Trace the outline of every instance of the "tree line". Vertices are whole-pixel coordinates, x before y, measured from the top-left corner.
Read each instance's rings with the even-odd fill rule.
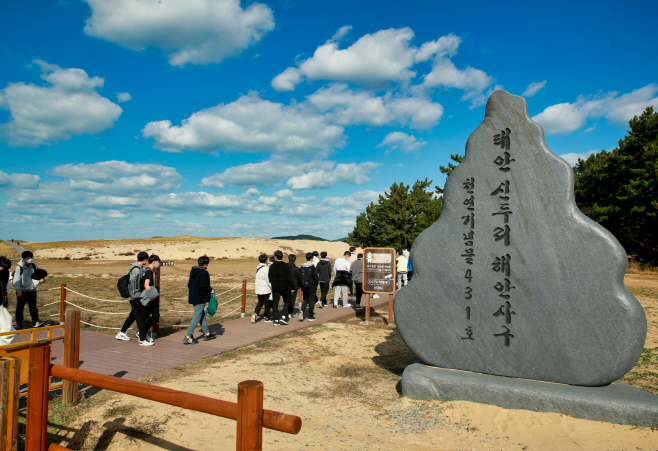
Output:
[[[630,129],[627,135],[618,142],[618,147],[610,151],[604,150],[585,159],[579,159],[574,167],[576,203],[583,213],[606,228],[618,239],[629,255],[639,262],[658,266],[658,114],[649,106],[639,117],[635,116],[629,123]],[[370,203],[356,218],[356,225],[346,241],[350,244],[361,247],[393,247],[410,246],[421,232],[432,224],[440,217],[443,205],[442,188],[435,186],[434,190],[428,190],[433,181],[427,179],[415,181],[413,186],[395,183],[375,202]],[[452,155],[447,167],[440,166],[439,170],[448,177],[463,157],[459,155]]]

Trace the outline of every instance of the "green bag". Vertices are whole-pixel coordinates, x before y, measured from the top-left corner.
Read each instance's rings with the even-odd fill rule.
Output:
[[[215,296],[215,291],[213,288],[213,293],[212,293],[206,310],[206,314],[208,317],[212,317],[216,313],[218,305],[218,302]]]

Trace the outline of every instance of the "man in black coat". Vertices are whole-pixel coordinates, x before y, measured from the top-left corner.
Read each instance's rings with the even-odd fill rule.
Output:
[[[188,303],[194,305],[194,313],[188,329],[187,336],[183,338],[183,344],[198,344],[198,340],[193,336],[196,325],[200,324],[203,335],[203,340],[206,341],[216,338],[215,334],[209,331],[206,321],[205,308],[205,304],[210,301],[210,296],[213,290],[210,284],[210,278],[207,270],[209,262],[209,258],[205,255],[198,258],[198,266],[193,266],[191,270],[188,285],[189,292]]]
[[[320,289],[321,293],[320,304],[320,309],[327,305],[327,296],[332,275],[332,267],[331,263],[327,258],[327,252],[322,251],[320,255],[321,259],[316,266],[318,272]]]
[[[287,264],[282,261],[283,257],[282,251],[278,250],[274,252],[275,261],[270,265],[268,275],[272,288],[272,317],[274,326],[283,325],[288,325],[288,314],[290,306],[290,295],[294,284],[291,271]],[[283,298],[284,305],[280,315],[279,311],[279,301]]]
[[[291,290],[290,297],[289,311],[287,313],[290,318],[294,318],[294,312],[295,302],[297,298],[298,294],[298,289],[301,288],[300,268],[296,266],[296,255],[291,253],[288,257],[288,262],[287,264],[290,268],[293,281],[293,286]]]

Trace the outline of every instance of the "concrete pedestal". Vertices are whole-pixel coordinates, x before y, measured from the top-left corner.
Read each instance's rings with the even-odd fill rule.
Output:
[[[418,399],[461,400],[499,406],[505,408],[530,410],[540,412],[555,412],[583,419],[649,427],[658,427],[658,396],[616,381],[606,386],[598,387],[588,387],[567,385],[432,367],[417,363],[406,367],[402,377],[402,394],[407,397]]]

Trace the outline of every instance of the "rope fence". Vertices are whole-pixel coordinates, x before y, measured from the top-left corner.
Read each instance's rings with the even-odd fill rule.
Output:
[[[60,303],[60,312],[48,315],[50,317],[60,316],[60,321],[66,310],[67,306],[89,313],[88,321],[80,321],[85,325],[91,327],[110,330],[121,330],[121,327],[112,327],[113,320],[102,319],[103,316],[107,317],[126,316],[131,312],[127,311],[106,311],[96,310],[93,305],[68,300],[66,295],[76,295],[85,300],[109,303],[126,303],[130,300],[113,300],[89,295],[77,290],[72,289],[63,284],[59,287],[40,291],[52,291],[61,290],[61,300],[44,304],[41,308],[49,307]],[[241,288],[243,292],[223,301],[217,304],[217,309],[242,299],[242,303],[226,313],[220,312],[212,317],[213,322],[230,316],[241,309],[242,316],[245,317],[245,312],[247,297],[246,289],[247,281],[243,279],[242,284],[234,286],[215,295],[217,299]],[[174,321],[178,314],[178,321],[185,319],[180,315],[192,315],[194,310],[181,310],[175,309],[176,303],[171,304],[172,301],[186,300],[189,298],[167,297],[162,296],[159,302],[163,303],[168,300],[172,308],[159,308],[160,313],[167,317],[173,317]],[[189,324],[166,324],[162,327],[188,327]]]

